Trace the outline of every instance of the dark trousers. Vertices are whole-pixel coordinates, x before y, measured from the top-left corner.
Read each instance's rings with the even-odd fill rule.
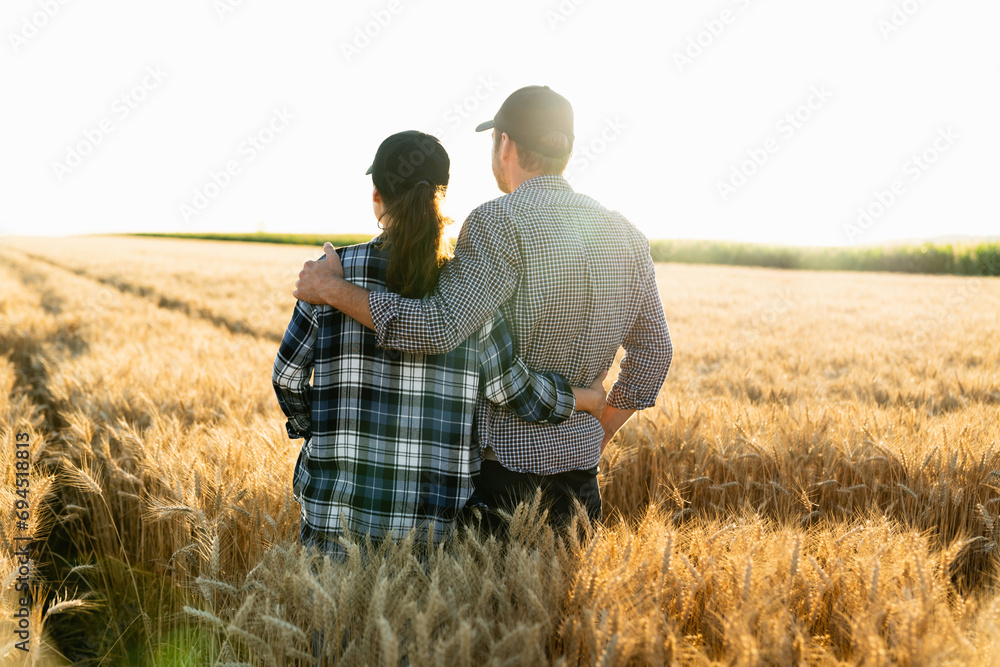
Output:
[[[486,505],[491,511],[501,509],[510,513],[520,502],[530,502],[534,500],[537,489],[541,489],[542,507],[548,510],[549,523],[556,527],[567,527],[575,513],[575,501],[582,503],[592,523],[600,521],[602,515],[600,491],[597,480],[598,467],[587,470],[575,470],[549,475],[516,472],[506,469],[497,461],[484,459],[478,475],[474,477],[475,489],[474,498]],[[488,512],[488,527],[495,532],[503,532],[499,518],[492,512]]]

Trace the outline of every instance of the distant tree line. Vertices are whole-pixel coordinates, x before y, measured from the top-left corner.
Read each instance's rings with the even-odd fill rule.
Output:
[[[847,247],[800,247],[703,240],[653,240],[650,244],[653,261],[696,264],[714,264],[812,270],[873,271],[934,274],[1000,276],[1000,243],[958,244],[937,244]],[[244,233],[136,234],[144,236],[310,245],[319,246],[328,241],[338,246],[367,242],[372,236],[360,234],[332,236],[296,234],[259,233]]]
[[[334,236],[317,234],[285,234],[256,232],[254,233],[151,233],[129,234],[133,236],[173,238],[268,243],[321,246],[328,241],[338,247],[368,242],[373,238],[371,234],[346,234]]]
[[[852,247],[795,247],[712,241],[686,240],[655,240],[651,242],[651,256],[657,262],[716,264],[814,270],[871,271],[936,274],[1000,276],[1000,243],[985,243],[962,245],[936,244]]]

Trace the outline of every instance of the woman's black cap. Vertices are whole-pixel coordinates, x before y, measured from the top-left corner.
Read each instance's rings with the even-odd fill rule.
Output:
[[[410,130],[391,135],[382,142],[377,151],[373,163],[366,173],[372,175],[373,183],[380,192],[390,195],[399,194],[422,181],[438,186],[447,186],[449,180],[450,158],[441,143],[436,137],[422,132]]]
[[[571,153],[574,139],[574,120],[572,107],[568,100],[546,86],[529,86],[520,89],[511,94],[502,105],[493,120],[487,121],[477,126],[476,131],[483,131],[494,127],[499,131],[507,133],[514,142],[534,151],[553,158],[563,158]],[[568,140],[568,149],[561,150],[541,143],[538,139],[551,132],[561,132]]]

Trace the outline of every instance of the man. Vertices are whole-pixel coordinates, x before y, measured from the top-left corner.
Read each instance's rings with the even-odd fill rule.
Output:
[[[475,208],[462,227],[452,260],[440,276],[436,293],[422,300],[404,299],[390,292],[370,293],[343,280],[336,254],[328,243],[324,261],[305,263],[294,296],[312,303],[331,305],[375,331],[380,346],[418,353],[441,353],[454,348],[500,309],[508,320],[519,354],[532,370],[560,373],[571,385],[586,386],[611,365],[620,345],[627,351],[601,419],[579,412],[558,426],[527,423],[506,409],[479,398],[476,414],[476,435],[484,458],[475,493],[492,509],[531,499],[539,486],[553,519],[564,522],[573,513],[575,500],[582,503],[593,521],[602,517],[597,479],[598,464],[605,445],[637,409],[652,407],[671,364],[672,347],[646,238],[620,214],[606,209],[593,199],[574,192],[562,175],[572,152],[573,114],[570,102],[547,87],[531,86],[513,92],[492,120],[479,125],[477,131],[493,128],[492,171],[504,196]]]

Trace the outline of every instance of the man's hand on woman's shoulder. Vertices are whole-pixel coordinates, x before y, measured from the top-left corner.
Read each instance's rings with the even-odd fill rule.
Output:
[[[327,291],[337,279],[343,279],[344,275],[343,267],[335,248],[331,243],[327,242],[324,246],[324,256],[318,260],[305,262],[295,286],[293,296],[297,299],[316,305],[331,304],[327,296]]]

